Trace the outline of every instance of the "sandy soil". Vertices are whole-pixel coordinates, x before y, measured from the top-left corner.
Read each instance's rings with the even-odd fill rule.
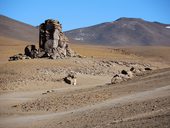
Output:
[[[22,52],[26,43],[10,39],[0,38],[1,49],[0,58],[1,61],[0,66],[0,128],[33,128],[31,127],[42,128],[95,128],[130,127],[155,127],[166,128],[170,127],[170,77],[169,58],[168,54],[170,49],[169,47],[146,47],[146,49],[143,47],[127,48],[111,48],[107,47],[72,44],[72,48],[83,56],[87,56],[84,58],[71,58],[56,60],[41,59],[25,60],[10,62],[6,61],[10,55]],[[146,71],[139,74],[132,79],[118,84],[109,84],[114,73],[118,73],[123,69],[129,70],[131,66],[149,67],[153,69],[152,71]],[[63,82],[62,78],[66,76],[69,71],[75,71],[77,74],[77,85],[73,86]],[[145,54],[141,51],[145,49]]]

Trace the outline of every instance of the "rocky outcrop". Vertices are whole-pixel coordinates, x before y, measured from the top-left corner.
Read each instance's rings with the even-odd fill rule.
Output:
[[[39,54],[45,53],[42,56],[50,57],[48,58],[55,59],[60,58],[71,57],[75,56],[75,52],[71,50],[68,43],[68,39],[64,34],[62,31],[62,27],[59,21],[57,20],[48,19],[43,23],[40,25],[39,32]]]
[[[130,71],[122,70],[121,73],[117,74],[115,74],[111,80],[111,84],[114,84],[119,83],[123,81],[128,81],[126,80],[132,79],[133,75],[134,74]]]
[[[119,73],[114,75],[112,79],[111,80],[111,84],[114,84],[119,83],[123,81],[126,81],[133,78],[135,76],[137,76],[143,73],[143,72],[153,70],[151,68],[147,67],[138,66],[134,66],[130,68],[129,71],[123,70]]]
[[[24,51],[25,51],[24,55],[33,59],[34,58],[41,58],[46,57],[52,59],[60,59],[68,57],[80,57],[80,55],[76,54],[69,46],[68,39],[64,34],[62,31],[62,27],[59,21],[57,20],[47,19],[49,20],[47,20],[39,26],[39,50],[37,50],[35,45],[30,45],[26,46]],[[24,59],[24,57],[18,56],[14,55],[16,56],[11,56],[9,60],[11,61],[15,60],[19,60]]]

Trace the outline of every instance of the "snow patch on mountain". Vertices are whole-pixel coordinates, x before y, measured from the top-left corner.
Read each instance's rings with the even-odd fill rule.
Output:
[[[165,28],[170,28],[170,26],[166,26]]]

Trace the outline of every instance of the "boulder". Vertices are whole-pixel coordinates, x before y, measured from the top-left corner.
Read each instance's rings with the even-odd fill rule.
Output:
[[[64,79],[64,80],[67,84],[76,85],[77,83],[76,77],[77,79],[77,77],[75,72],[70,72]]]
[[[128,77],[131,79],[133,77],[133,73],[130,71],[126,72],[128,73]]]
[[[130,71],[128,71],[122,70],[120,74],[115,74],[111,80],[111,84],[114,84],[119,83],[123,81],[126,81],[132,78],[133,77],[133,73]]]
[[[24,50],[25,51],[25,55],[28,56],[32,58],[36,58],[38,54],[38,50],[37,50],[35,45],[27,45]]]
[[[65,76],[64,80],[67,84],[76,85],[77,83],[76,78],[66,77]]]
[[[116,74],[116,76],[115,74],[111,80],[111,84],[114,84],[119,83],[123,81],[122,77],[120,75]]]

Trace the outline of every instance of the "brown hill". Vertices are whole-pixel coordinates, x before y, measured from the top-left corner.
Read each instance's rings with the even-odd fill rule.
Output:
[[[121,18],[117,20],[112,22],[108,22],[88,27],[76,29],[75,30],[67,31],[65,33],[70,39],[82,42],[90,42],[94,44],[107,45],[170,45],[170,29],[168,24],[164,24],[156,22],[149,22],[141,19],[133,18]]]
[[[2,15],[0,15],[0,36],[12,38],[21,40],[26,41],[33,43],[37,42],[38,40],[38,29],[36,27],[23,23],[7,17]]]
[[[170,45],[170,25],[156,22],[150,22],[135,18],[121,18],[113,22],[108,22],[88,27],[76,29],[64,32],[70,39],[70,42],[81,42],[93,44],[106,45],[116,45],[120,46],[133,45]],[[38,27],[31,26],[31,25],[20,22],[2,15],[0,15],[0,36],[2,37],[6,37],[13,38],[19,40],[26,41],[32,43],[38,42]]]

